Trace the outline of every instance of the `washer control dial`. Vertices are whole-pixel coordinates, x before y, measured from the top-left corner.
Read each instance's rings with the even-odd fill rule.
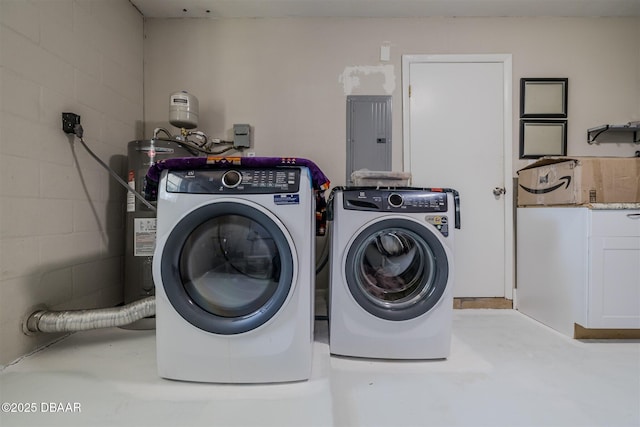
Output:
[[[222,183],[225,187],[230,188],[234,188],[238,186],[242,181],[242,174],[235,170],[229,170],[224,173],[222,177]]]
[[[390,206],[397,208],[402,206],[403,204],[403,196],[397,193],[391,193],[388,197],[388,202]]]

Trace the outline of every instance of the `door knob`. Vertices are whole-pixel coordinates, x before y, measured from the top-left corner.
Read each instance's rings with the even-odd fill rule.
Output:
[[[501,195],[506,193],[506,189],[504,188],[499,187],[495,187],[493,190],[493,192],[494,196],[498,197]]]

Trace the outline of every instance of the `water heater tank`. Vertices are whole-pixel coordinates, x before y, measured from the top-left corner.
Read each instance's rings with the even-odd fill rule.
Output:
[[[170,99],[169,122],[174,126],[179,128],[190,129],[196,128],[198,126],[199,104],[198,100],[194,95],[190,94],[185,91],[181,91],[171,95]]]
[[[151,296],[155,294],[155,287],[152,276],[152,264],[156,238],[156,214],[128,191],[126,200],[125,245],[124,268],[124,300],[126,304]],[[139,192],[143,191],[146,174],[152,163],[159,160],[178,157],[189,157],[197,155],[174,141],[156,140],[152,145],[150,140],[136,140],[128,142],[128,183],[130,187]],[[146,318],[125,327],[129,329],[153,329],[155,325],[155,319]]]

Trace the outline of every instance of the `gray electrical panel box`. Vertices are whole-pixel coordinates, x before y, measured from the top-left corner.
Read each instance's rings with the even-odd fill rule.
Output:
[[[233,124],[234,133],[234,137],[233,141],[234,143],[234,147],[247,147],[247,148],[251,146],[250,135],[251,131],[250,130],[250,124]]]
[[[347,96],[347,159],[346,182],[351,185],[351,173],[362,168],[374,171],[390,171],[392,166],[391,160],[392,126],[391,96],[354,96]]]

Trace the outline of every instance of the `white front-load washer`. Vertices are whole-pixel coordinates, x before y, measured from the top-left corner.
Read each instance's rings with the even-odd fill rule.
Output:
[[[453,304],[453,230],[459,223],[459,214],[457,192],[414,188],[382,189],[370,188],[335,188],[330,198],[331,232],[331,259],[329,307],[330,354],[368,358],[401,359],[440,359],[448,357],[450,350]]]
[[[156,317],[157,369],[161,377],[179,380],[224,383],[268,383],[306,380],[310,376],[312,360],[315,265],[315,202],[309,170],[305,167],[249,168],[239,166],[222,169],[167,170],[162,173],[158,189],[157,236],[152,275],[156,285]]]

